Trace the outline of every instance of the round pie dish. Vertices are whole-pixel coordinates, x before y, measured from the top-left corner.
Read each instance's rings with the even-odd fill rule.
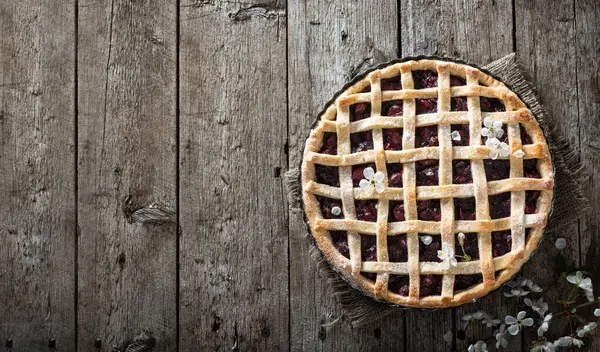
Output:
[[[457,306],[481,297],[498,288],[516,274],[538,246],[550,213],[553,194],[554,174],[550,152],[544,135],[536,119],[520,98],[503,83],[477,68],[450,60],[434,58],[408,58],[381,65],[357,77],[334,96],[319,116],[305,144],[301,169],[302,199],[307,223],[317,246],[334,269],[356,288],[375,299],[407,307],[424,308],[441,308]]]

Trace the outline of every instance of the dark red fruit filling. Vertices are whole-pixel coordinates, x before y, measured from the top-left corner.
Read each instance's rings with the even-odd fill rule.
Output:
[[[416,113],[419,114],[435,113],[437,110],[437,98],[431,98],[429,99],[416,99]]]
[[[323,136],[323,143],[319,153],[335,155],[337,154],[337,135],[334,133],[325,132]]]
[[[492,251],[493,257],[498,257],[510,252],[512,244],[511,231],[507,230],[508,231],[497,231],[491,233],[492,237]]]
[[[416,186],[427,186],[438,185],[438,174],[439,164],[438,160],[430,159],[416,162]]]
[[[418,217],[419,220],[430,221],[441,221],[441,212],[440,203],[439,199],[433,199],[431,200],[427,200],[417,201],[417,205]]]
[[[431,147],[439,145],[438,135],[438,131],[437,126],[427,126],[425,127],[416,128],[415,135],[416,133],[415,144],[418,147]]]
[[[403,202],[399,201],[392,201],[391,200],[389,209],[390,209],[389,219],[390,222],[405,221],[405,211]]]
[[[381,90],[401,90],[402,88],[401,75],[394,77],[391,78],[381,79]]]
[[[459,86],[466,85],[466,81],[462,78],[457,76],[451,75],[450,78],[450,85],[453,86]]]
[[[487,181],[493,181],[498,180],[505,179],[509,178],[510,170],[510,164],[509,160],[496,160],[486,159],[484,161],[484,165],[486,176]]]
[[[361,276],[362,275],[367,279],[374,282],[375,281],[376,281],[377,274],[375,273],[371,273],[361,272]]]
[[[377,200],[355,200],[356,211],[356,215],[358,220],[372,222],[376,222],[377,218]]]
[[[460,220],[476,220],[476,209],[475,198],[454,198],[455,215],[455,219]]]
[[[521,124],[519,125],[520,129],[521,139],[521,143],[524,145],[533,143],[532,139],[530,136],[526,131],[523,125]]]
[[[350,135],[351,143],[351,147],[352,153],[362,152],[368,150],[373,149],[373,145],[372,132],[370,131],[363,131],[365,132],[353,133]]]
[[[315,165],[315,170],[317,182],[320,183],[330,185],[330,186],[339,187],[339,172],[338,167],[334,167],[321,165]]]
[[[506,192],[497,195],[493,195],[489,196],[489,211],[491,219],[498,219],[502,218],[509,217],[511,213],[511,196],[510,192]]]
[[[369,235],[361,235],[361,257],[362,261],[377,261],[377,256],[376,237]]]
[[[350,258],[349,251],[347,235],[348,234],[344,231],[330,231],[334,247],[338,250],[338,252],[347,258]]]
[[[337,200],[321,196],[317,196],[317,200],[319,201],[321,209],[322,214],[325,219],[336,219],[343,218],[343,212],[336,216],[331,211],[334,207],[338,207],[342,210],[342,205],[341,200]]]
[[[402,150],[402,129],[383,129],[384,147],[385,150]]]
[[[390,187],[401,188],[403,185],[402,177],[403,173],[403,165],[400,163],[393,163],[391,164],[387,164],[388,182],[388,183]]]
[[[368,167],[372,167],[374,171],[376,169],[375,164],[371,163],[372,164],[365,164],[357,165],[353,166],[353,170],[352,177],[354,187],[358,187],[361,180],[365,179],[364,174],[364,169]]]
[[[454,184],[459,184],[472,183],[471,165],[469,160],[455,160],[452,162],[453,168],[453,172],[452,179]]]
[[[474,274],[472,275],[456,275],[455,277],[454,290],[456,291],[460,290],[464,290],[484,281],[482,275],[478,274]]]
[[[438,252],[441,248],[441,236],[435,235],[436,236],[431,236],[433,240],[429,245],[425,245],[419,238],[419,262],[442,262],[438,257]],[[419,234],[419,236],[424,236],[424,234]]]
[[[539,172],[537,168],[537,159],[526,159],[528,160],[524,160],[524,173],[525,177],[530,178],[541,178],[541,174]]]
[[[405,234],[394,236],[389,236],[387,240],[388,248],[389,262],[407,262],[408,251],[407,250],[407,240]]]
[[[541,192],[539,191],[526,191],[526,198],[525,213],[528,214],[534,214],[536,211],[537,204],[537,200],[541,194]]]
[[[420,70],[414,71],[412,73],[414,84],[415,89],[420,89],[437,87],[437,73],[433,71],[429,70]]]
[[[451,111],[468,111],[467,97],[452,97],[451,100]]]
[[[403,104],[402,100],[394,100],[392,101],[387,101],[382,103],[382,115],[385,116],[402,116],[403,114]]]
[[[371,111],[371,105],[370,103],[362,102],[363,103],[358,103],[350,106],[350,120],[352,121],[356,121],[364,119],[370,117]]]
[[[459,242],[458,237],[455,238],[455,251],[456,255],[461,256],[465,254],[471,257],[471,260],[475,260],[479,259],[478,240],[477,233],[465,233],[465,236],[463,244],[465,253],[463,253],[463,250]]]
[[[481,111],[484,112],[501,112],[506,110],[504,105],[499,99],[493,98],[484,97],[480,97],[480,103]]]
[[[402,296],[409,296],[409,278],[406,276],[390,275],[388,286],[388,290],[394,293],[398,294]]]
[[[434,295],[441,295],[441,290],[442,281],[443,275],[421,275],[420,278],[420,297],[424,297]]]
[[[461,137],[460,141],[458,141],[452,140],[453,147],[454,146],[468,146],[470,137],[469,126],[468,124],[463,124],[459,125],[451,125],[451,131],[458,131]]]

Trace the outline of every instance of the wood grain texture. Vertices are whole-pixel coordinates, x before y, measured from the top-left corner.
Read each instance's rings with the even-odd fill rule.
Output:
[[[0,213],[0,337],[4,349],[5,340],[13,340],[12,352],[46,351],[50,339],[55,339],[56,346],[63,350],[74,350],[75,346],[75,245],[76,233],[75,210],[75,106],[74,102],[75,80],[75,16],[73,0],[56,3],[25,0],[21,1],[2,1],[0,5],[0,107]]]
[[[437,55],[458,58],[471,63],[483,65],[510,53],[513,47],[512,36],[512,1],[466,1],[436,0],[432,1],[402,0],[400,9],[401,19],[401,40],[402,56],[419,55]],[[463,307],[430,312],[416,311],[408,313],[406,323],[409,330],[407,337],[407,350],[411,351],[417,349],[437,351],[450,350],[450,346],[442,339],[446,331],[466,329],[468,342],[491,337],[492,329],[483,327],[477,322],[466,327],[461,320],[462,315],[480,310],[499,315],[506,312],[502,309],[498,309],[504,301],[500,292],[495,292],[472,304],[468,304]],[[467,350],[468,344],[458,339],[454,343],[456,350]],[[509,347],[510,352],[520,350],[520,342],[514,342]]]
[[[289,1],[288,53],[289,103],[289,166],[294,168],[299,166],[305,140],[314,121],[326,102],[350,79],[362,68],[395,58],[397,53],[397,10],[394,2],[380,1],[361,1],[357,2],[337,1]],[[290,204],[289,238],[290,244],[290,287],[291,351],[361,351],[371,347],[375,350],[402,350],[404,345],[403,338],[403,319],[396,316],[388,318],[371,326],[351,330],[343,321],[328,327],[322,326],[340,317],[341,312],[327,285],[320,276],[315,263],[309,255],[310,240],[304,236],[307,232],[299,204]]]
[[[289,349],[288,312],[288,252],[286,200],[281,176],[286,166],[286,26],[285,1],[250,2],[210,1],[181,1],[180,56],[180,202],[181,208],[180,269],[180,351],[196,351],[201,345],[205,350],[276,351]]]
[[[156,225],[128,221],[131,212],[154,203],[175,207],[177,158],[176,97],[176,6],[170,1],[83,0],[79,2],[78,75],[79,104],[78,147],[79,182],[78,187],[79,240],[78,281],[78,348],[82,351],[92,350],[96,339],[101,339],[103,351],[110,351],[113,345],[120,346],[144,329],[157,339],[154,351],[174,351],[177,340],[176,298],[177,292],[177,232],[175,223]]]

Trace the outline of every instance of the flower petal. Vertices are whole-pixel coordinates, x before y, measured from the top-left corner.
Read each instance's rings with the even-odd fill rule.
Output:
[[[567,276],[567,281],[571,283],[572,284],[576,284],[577,281],[576,276],[572,275],[568,275],[570,276]]]
[[[513,336],[518,334],[519,332],[519,326],[515,324],[508,327],[508,332]]]
[[[496,160],[497,159],[499,154],[499,150],[497,149],[490,149],[490,156],[492,160]]]
[[[533,325],[534,324],[534,320],[531,318],[527,318],[522,321],[522,325],[526,326],[528,327]]]
[[[420,236],[420,238],[423,244],[427,245],[431,244],[432,240],[432,236],[426,235],[422,235],[424,236]],[[439,255],[439,250],[438,252],[438,257]]]
[[[481,135],[484,137],[489,137],[490,135],[489,129],[484,127],[483,129],[482,127]]]
[[[385,191],[385,187],[382,182],[376,182],[375,185],[375,189],[377,192],[378,193],[383,193]]]
[[[563,238],[558,238],[555,243],[555,247],[560,250],[566,248],[566,240]]]
[[[364,190],[372,190],[371,184],[368,180],[364,179],[362,179],[359,184],[360,188]]]
[[[492,118],[488,116],[488,117],[485,118],[483,122],[485,126],[489,128],[489,127],[493,127],[493,124],[494,122]]]
[[[500,143],[500,142],[497,138],[491,137],[493,138],[488,138],[486,141],[486,146],[492,148],[493,148],[497,147]]]
[[[525,318],[526,314],[526,312],[524,311],[520,311],[517,315],[517,320],[523,320],[521,319]]]
[[[381,182],[383,181],[385,177],[383,173],[384,172],[379,171],[374,174],[374,180],[377,182]]]
[[[451,136],[452,140],[457,141],[461,141],[461,137],[459,132],[457,131],[453,131],[451,134]]]
[[[514,324],[518,321],[512,316],[508,315],[505,318],[505,323],[508,324]]]
[[[335,216],[337,216],[341,214],[341,208],[337,206],[335,206],[331,208],[331,213]]]
[[[450,265],[452,265],[454,267],[458,266],[457,265],[457,260],[453,255],[452,258],[450,260]]]
[[[520,149],[516,151],[512,154],[517,158],[524,158],[522,157],[526,154],[521,150],[523,149]]]
[[[374,176],[374,169],[372,167],[368,167],[364,169],[363,172],[364,177],[368,180],[372,180]]]
[[[598,308],[594,310],[594,314],[596,317],[600,317],[600,308]]]

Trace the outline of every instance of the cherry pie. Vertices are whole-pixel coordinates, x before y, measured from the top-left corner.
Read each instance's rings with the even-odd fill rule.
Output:
[[[532,113],[514,92],[488,74],[468,65],[434,59],[419,59],[391,63],[377,68],[358,78],[336,97],[322,113],[306,141],[301,174],[304,208],[309,226],[316,243],[332,266],[354,286],[377,299],[404,306],[430,308],[457,306],[487,294],[509,280],[529,258],[541,238],[551,209],[554,175],[550,154],[544,135]]]

